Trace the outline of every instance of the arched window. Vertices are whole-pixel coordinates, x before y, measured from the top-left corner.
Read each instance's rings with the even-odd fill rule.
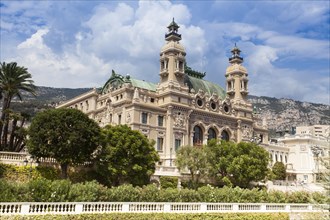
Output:
[[[229,141],[229,136],[228,132],[224,130],[225,131],[222,131],[221,135],[221,139],[227,141]]]
[[[195,126],[194,129],[193,144],[196,145],[201,145],[203,142],[203,133],[201,127],[197,126]]]
[[[212,128],[211,127],[208,131],[208,140],[215,139],[216,139],[216,131]]]

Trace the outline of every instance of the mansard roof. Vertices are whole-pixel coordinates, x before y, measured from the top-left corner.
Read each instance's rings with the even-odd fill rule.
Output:
[[[217,95],[222,99],[223,99],[226,97],[226,93],[224,89],[218,85],[209,81],[204,80],[200,78],[196,78],[196,77],[185,74],[185,82],[188,86],[189,87],[189,91],[192,92],[194,91],[196,94],[199,90],[203,90],[206,94],[207,93],[211,96],[212,96],[214,92]]]
[[[189,92],[193,93],[197,93],[199,90],[203,90],[204,92],[209,94],[210,96],[214,93],[220,97],[221,99],[225,99],[226,94],[223,88],[216,84],[202,79],[202,75],[186,73],[185,75],[184,82],[189,88]],[[107,92],[109,88],[117,88],[121,87],[124,83],[129,83],[134,87],[145,89],[150,91],[155,92],[157,87],[157,84],[143,80],[132,78],[129,75],[125,76],[118,74],[113,70],[112,71],[112,75],[104,85],[101,91],[101,95]],[[194,73],[198,73],[195,70]],[[203,76],[205,76],[205,73],[203,73]]]

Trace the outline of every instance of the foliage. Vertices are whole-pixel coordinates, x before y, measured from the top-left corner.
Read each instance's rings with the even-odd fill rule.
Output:
[[[149,140],[141,133],[139,131],[133,130],[126,125],[112,126],[108,125],[102,130],[104,143],[103,143],[99,158],[96,163],[97,172],[102,176],[105,181],[105,184],[116,186],[125,183],[130,183],[134,185],[138,185],[142,186],[150,182],[150,176],[155,172],[155,163],[160,159],[154,147],[154,140]]]
[[[2,104],[2,109],[0,119],[0,150],[9,151],[20,151],[25,145],[25,135],[23,127],[26,118],[23,114],[17,113],[13,113],[10,108],[13,97],[17,97],[22,101],[22,91],[27,92],[35,95],[36,88],[32,79],[31,80],[32,76],[25,67],[18,66],[16,62],[7,63],[3,62],[4,63],[0,63],[0,100],[3,99]],[[17,124],[20,120],[20,125]],[[10,132],[9,127],[12,127]]]
[[[330,155],[325,155],[327,156],[320,157],[320,163],[324,168],[320,174],[320,180],[323,186],[327,191],[328,192],[328,196],[330,196],[330,157],[329,157]]]
[[[139,201],[139,198],[141,194],[140,189],[139,187],[134,187],[130,184],[126,184],[116,187],[111,187],[107,192],[107,197],[108,201],[128,202],[135,202]]]
[[[163,189],[168,188],[177,188],[178,184],[178,177],[165,176],[161,176],[160,179],[160,184]]]
[[[289,220],[289,213],[104,213],[102,214],[90,214],[68,215],[32,215],[24,216],[24,220],[96,220],[94,219],[103,220],[144,220],[148,219],[157,220],[198,220],[202,219],[223,220],[285,220]],[[22,216],[2,216],[4,220],[17,220],[22,219]]]
[[[32,166],[34,167],[26,166],[17,166],[10,164],[6,164],[0,163],[0,178],[3,178],[9,181],[23,182],[27,182],[28,180],[33,179],[40,178],[40,177],[51,180],[55,180],[59,178],[60,174],[59,170],[53,167],[47,166]]]
[[[116,187],[107,188],[95,181],[80,183],[73,183],[68,180],[59,180],[51,181],[43,178],[39,178],[26,183],[20,183],[8,181],[0,178],[0,202],[93,202],[201,202],[224,203],[313,203],[317,202],[321,204],[327,204],[330,202],[329,198],[326,194],[316,193],[311,193],[303,191],[286,193],[279,191],[270,191],[254,189],[245,189],[237,187],[233,188],[228,187],[216,188],[209,186],[205,186],[201,187],[196,190],[188,189],[179,189],[173,188],[159,189],[154,185],[149,185],[141,187],[134,187],[131,185],[123,185]]]
[[[68,195],[68,200],[71,201],[79,202],[86,201],[90,202],[105,201],[106,199],[106,194],[107,188],[100,184],[95,181],[92,181],[88,182],[74,184],[72,185]]]
[[[86,162],[93,159],[93,153],[99,145],[100,135],[100,128],[96,122],[80,111],[75,109],[51,109],[39,113],[35,116],[31,124],[28,132],[29,134],[28,149],[30,153],[37,158],[44,157],[50,157],[55,159],[61,165],[62,177],[67,179],[67,170],[68,166]]]
[[[207,155],[209,166],[209,174],[211,177],[215,177],[225,185],[229,185],[228,180],[233,184],[237,186],[244,187],[248,187],[251,181],[258,181],[262,180],[266,177],[268,170],[267,166],[269,158],[267,151],[263,148],[253,143],[249,143],[243,142],[237,144],[232,142],[221,141],[215,140],[210,140],[206,146],[207,150]]]
[[[285,180],[286,176],[286,169],[285,165],[281,162],[277,161],[277,163],[276,161],[272,168],[272,172],[273,172],[275,180]]]
[[[51,186],[52,182],[51,181],[44,178],[37,178],[39,179],[32,180],[27,183],[27,185],[29,192],[29,196],[28,198],[29,202],[33,202],[31,201],[38,202],[48,202],[51,197],[52,193]]]
[[[201,178],[202,178],[206,175],[207,171],[207,158],[206,151],[201,147],[187,146],[183,146],[177,151],[176,156],[176,164],[181,173],[185,173],[186,168],[190,174],[194,189],[195,188],[197,188],[198,184],[199,183]]]

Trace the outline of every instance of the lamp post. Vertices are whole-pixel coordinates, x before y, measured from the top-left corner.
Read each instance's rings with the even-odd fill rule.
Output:
[[[319,171],[319,156],[322,152],[321,146],[320,148],[318,145],[314,145],[316,146],[313,146],[312,145],[311,150],[315,159],[316,156],[316,168],[317,172],[315,178],[316,183],[319,179],[320,172]]]
[[[24,166],[27,167],[29,164],[29,179],[30,181],[31,177],[33,165],[35,162],[35,166],[38,166],[39,164],[39,160],[37,159],[35,160],[34,156],[27,156],[23,162],[24,162]]]

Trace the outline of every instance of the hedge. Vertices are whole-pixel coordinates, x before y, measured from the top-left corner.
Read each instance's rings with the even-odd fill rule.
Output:
[[[183,214],[161,213],[146,213],[148,214],[140,213],[109,213],[107,214],[92,214],[70,215],[48,215],[20,216],[2,216],[1,218],[4,220],[18,220],[22,219],[27,220],[95,220],[144,220],[198,220],[202,219],[223,220],[289,220],[289,213],[212,213],[190,214]]]
[[[0,202],[24,202],[28,201],[33,202],[201,202],[236,203],[319,203],[328,204],[330,200],[327,194],[315,192],[311,193],[304,191],[291,192],[271,191],[267,192],[266,190],[234,188],[227,187],[219,188],[214,188],[210,186],[205,186],[201,187],[196,190],[188,189],[181,189],[173,188],[159,189],[154,185],[149,185],[142,187],[134,187],[131,185],[124,185],[108,188],[95,181],[80,183],[73,183],[68,180],[56,180],[52,181],[44,178],[39,178],[26,183],[7,181],[0,178]]]

